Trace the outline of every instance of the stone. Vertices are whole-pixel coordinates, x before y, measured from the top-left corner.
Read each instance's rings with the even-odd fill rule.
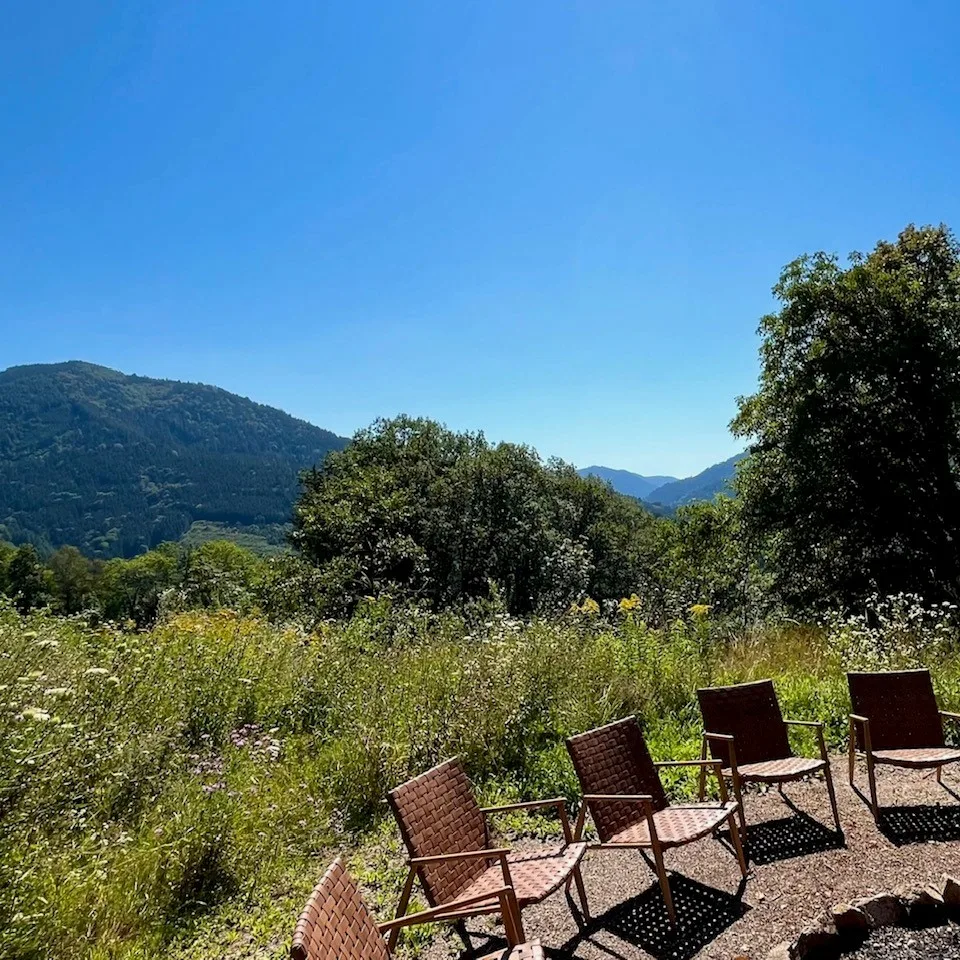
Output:
[[[949,875],[945,874],[941,877],[940,893],[944,903],[949,907],[955,908],[960,907],[960,881]]]
[[[792,951],[792,944],[786,941],[778,944],[771,949],[767,955],[767,960],[794,960],[794,955]]]
[[[804,929],[794,942],[791,955],[796,960],[801,960],[819,952],[832,945],[837,937],[837,930],[831,918],[820,921]]]
[[[904,919],[905,913],[904,905],[897,896],[887,893],[854,901],[852,906],[859,909],[867,916],[870,928],[874,928],[898,925]]]
[[[867,913],[849,903],[839,903],[833,906],[831,913],[837,932],[842,935],[866,933],[870,925]]]

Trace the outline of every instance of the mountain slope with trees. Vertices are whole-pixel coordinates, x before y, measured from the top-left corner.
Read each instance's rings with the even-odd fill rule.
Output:
[[[712,466],[694,476],[665,483],[651,492],[648,497],[651,503],[674,507],[697,502],[713,500],[719,494],[733,495],[733,482],[738,464],[745,458],[746,454],[742,453]]]
[[[617,492],[640,499],[644,500],[655,490],[665,484],[677,479],[671,476],[645,476],[626,470],[607,467],[600,465],[592,465],[577,470],[579,475],[585,477],[594,476],[609,483]]]
[[[177,540],[197,522],[214,523],[237,532],[254,527],[258,536],[278,540],[297,494],[299,472],[320,463],[330,451],[344,448],[347,440],[275,409],[211,386],[131,376],[97,365],[75,361],[67,363],[13,367],[0,373],[0,539],[35,544],[42,552],[68,543],[94,557],[132,556],[165,541]]]

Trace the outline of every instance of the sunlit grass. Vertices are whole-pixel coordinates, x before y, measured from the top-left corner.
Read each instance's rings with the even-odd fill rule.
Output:
[[[486,802],[542,795],[576,796],[576,782],[563,745],[564,737],[633,712],[642,719],[655,758],[693,757],[700,749],[696,687],[772,676],[788,717],[826,719],[832,745],[842,744],[848,707],[841,658],[822,630],[793,624],[748,628],[712,623],[706,610],[658,631],[647,628],[628,604],[610,623],[587,611],[560,620],[522,623],[491,611],[434,615],[369,603],[347,623],[325,624],[314,634],[224,612],[181,614],[148,632],[136,633],[37,614],[25,620],[0,607],[0,955],[12,958],[284,955],[297,910],[334,851],[346,851],[369,896],[384,917],[392,907],[402,875],[397,839],[383,800],[385,790],[447,756],[460,754]],[[934,667],[945,707],[960,706],[960,660],[941,649]],[[691,777],[679,775],[670,789],[690,791]],[[503,823],[507,831],[524,826],[516,817]]]

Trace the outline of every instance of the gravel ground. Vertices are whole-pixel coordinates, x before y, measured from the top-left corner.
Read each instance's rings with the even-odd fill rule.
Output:
[[[654,874],[635,851],[589,852],[582,867],[593,920],[581,929],[574,920],[562,891],[523,912],[527,938],[540,937],[548,957],[617,960],[652,957],[661,960],[748,957],[761,960],[775,943],[792,939],[823,910],[840,901],[891,890],[902,884],[925,884],[945,872],[960,873],[960,797],[935,783],[932,772],[881,767],[878,774],[880,804],[887,812],[885,833],[878,830],[867,808],[846,783],[846,757],[835,757],[832,763],[845,842],[836,836],[822,779],[786,785],[787,805],[775,790],[746,797],[751,873],[744,885],[734,856],[723,840],[706,839],[665,853],[680,921],[680,933],[670,931]],[[430,947],[427,960],[442,960],[457,955],[458,941],[446,936]],[[479,953],[498,947],[497,936],[487,940],[481,920],[467,923]],[[960,777],[948,768],[943,779],[951,787]],[[858,783],[866,781],[862,764],[858,764]],[[864,952],[864,958],[896,955]],[[910,934],[919,945],[921,933]]]
[[[936,957],[945,960],[960,960],[960,928],[953,924],[921,930],[912,930],[901,928],[888,928],[876,931],[861,948],[846,955],[847,960],[929,960]]]

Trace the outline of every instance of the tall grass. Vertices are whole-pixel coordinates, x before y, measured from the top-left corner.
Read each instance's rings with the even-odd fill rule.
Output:
[[[37,614],[24,618],[0,607],[0,955],[12,958],[198,956],[282,955],[298,906],[334,849],[350,849],[375,901],[393,898],[399,863],[382,796],[388,788],[445,757],[459,753],[486,798],[577,793],[563,745],[564,737],[631,712],[642,718],[654,756],[692,757],[700,747],[695,691],[698,685],[773,676],[788,716],[828,719],[831,741],[841,743],[847,707],[841,657],[823,630],[790,625],[731,635],[702,612],[662,629],[649,629],[630,610],[606,621],[587,611],[555,621],[518,622],[490,609],[438,615],[369,602],[348,622],[325,624],[312,634],[224,612],[180,614],[145,633]],[[957,706],[960,659],[940,648],[936,676],[947,706]],[[689,791],[690,780],[677,779],[671,789]]]

